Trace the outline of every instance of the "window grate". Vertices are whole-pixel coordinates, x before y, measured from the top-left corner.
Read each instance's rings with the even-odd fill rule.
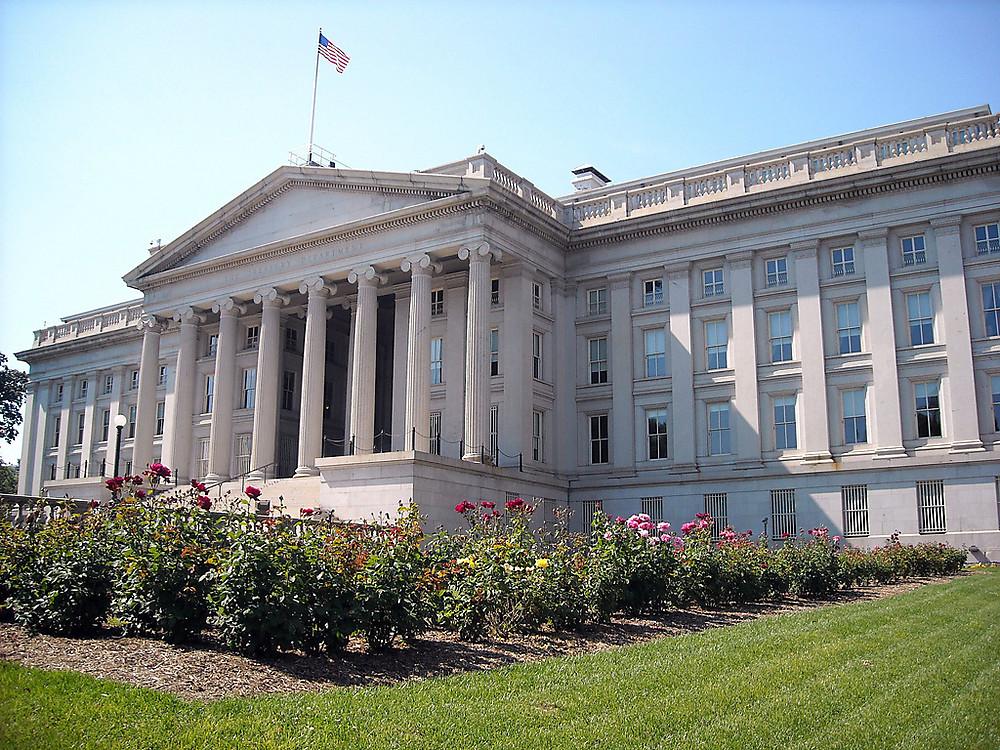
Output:
[[[843,522],[844,537],[869,537],[869,524],[867,484],[842,486],[841,491]]]
[[[772,489],[771,494],[771,513],[772,539],[778,540],[796,535],[796,505],[794,489]]]
[[[640,512],[649,515],[654,522],[658,522],[663,520],[663,496],[641,497],[640,504]]]
[[[704,496],[705,512],[714,520],[711,531],[713,541],[721,539],[721,533],[729,526],[728,517],[728,502],[727,493],[706,493]]]
[[[943,480],[924,480],[916,482],[918,513],[918,529],[920,534],[937,533],[946,533],[946,525],[945,498]]]

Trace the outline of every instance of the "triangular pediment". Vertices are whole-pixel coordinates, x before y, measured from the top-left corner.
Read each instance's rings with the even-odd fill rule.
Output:
[[[127,283],[136,287],[142,278],[159,273],[202,264],[256,248],[426,203],[468,191],[469,187],[459,177],[406,173],[383,173],[328,169],[282,167],[192,229],[157,252],[125,277]]]

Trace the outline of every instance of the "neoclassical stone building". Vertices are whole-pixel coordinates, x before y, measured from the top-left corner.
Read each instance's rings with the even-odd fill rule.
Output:
[[[508,492],[573,505],[582,525],[598,507],[612,513],[645,511],[676,523],[703,509],[738,528],[766,528],[774,537],[822,523],[863,543],[899,531],[993,551],[999,549],[1000,349],[1000,124],[986,105],[616,184],[590,166],[574,170],[574,193],[553,199],[485,153],[419,173],[384,173],[313,165],[281,167],[168,245],[156,249],[124,277],[142,298],[77,315],[36,333],[33,347],[17,355],[30,365],[20,491],[87,496],[113,468],[115,415],[125,415],[122,472],[161,460],[181,476],[238,486],[246,477],[290,503],[330,506],[342,517],[369,516],[413,496],[435,523],[462,497],[503,499]]]

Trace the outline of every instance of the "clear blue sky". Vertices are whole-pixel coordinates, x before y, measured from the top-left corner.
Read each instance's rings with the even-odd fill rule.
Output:
[[[479,145],[553,195],[568,193],[570,168],[589,161],[618,181],[828,135],[983,103],[1000,106],[1000,2],[731,3],[524,2],[296,3],[0,0],[0,350],[8,354],[30,346],[32,330],[59,317],[136,296],[119,278],[144,258],[150,239],[170,240],[287,160],[287,151],[307,141],[317,26],[353,57],[345,75],[322,62],[315,142],[336,152],[350,167],[395,170],[421,169],[472,154]],[[0,455],[12,459],[18,447],[0,446]]]

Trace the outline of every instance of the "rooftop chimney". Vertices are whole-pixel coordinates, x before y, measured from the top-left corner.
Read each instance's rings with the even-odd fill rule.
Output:
[[[584,165],[572,170],[574,177],[572,184],[576,190],[585,190],[602,187],[612,181],[592,165]]]

